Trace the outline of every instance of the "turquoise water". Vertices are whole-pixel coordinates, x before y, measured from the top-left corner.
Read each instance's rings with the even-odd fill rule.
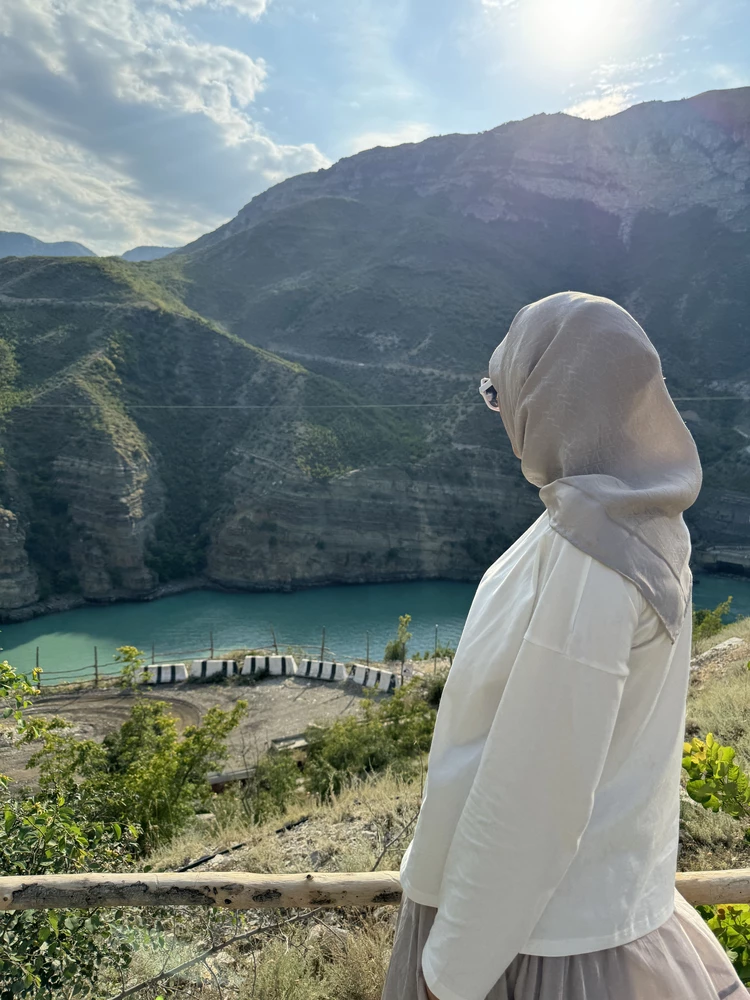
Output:
[[[410,651],[423,651],[434,646],[436,623],[440,644],[456,646],[475,588],[475,584],[436,581],[412,583],[325,587],[288,593],[227,593],[196,591],[149,602],[83,608],[51,615],[21,624],[1,626],[0,641],[4,657],[23,672],[34,667],[37,646],[45,681],[92,677],[95,645],[102,674],[118,671],[112,660],[116,648],[123,645],[136,645],[150,656],[153,645],[157,661],[208,656],[212,635],[215,652],[251,647],[266,647],[272,644],[272,628],[279,646],[303,646],[313,655],[319,655],[324,626],[326,655],[344,660],[366,658],[368,630],[372,659],[381,659],[386,642],[395,635],[399,614],[412,614]]]
[[[135,645],[150,655],[153,646],[157,661],[208,656],[212,633],[215,653],[243,647],[270,646],[274,629],[279,646],[303,646],[313,655],[319,655],[323,626],[326,630],[326,655],[339,659],[365,659],[369,632],[371,658],[381,659],[386,642],[394,636],[399,614],[412,614],[410,651],[432,649],[437,623],[440,644],[456,646],[476,584],[433,581],[411,583],[329,587],[286,593],[227,594],[208,591],[192,592],[151,602],[83,608],[1,628],[0,641],[4,657],[24,672],[34,667],[37,646],[45,681],[92,678],[95,646],[102,675],[117,671],[112,658],[118,645]],[[695,588],[695,604],[711,608],[731,594],[735,613],[750,614],[750,581],[705,574]]]

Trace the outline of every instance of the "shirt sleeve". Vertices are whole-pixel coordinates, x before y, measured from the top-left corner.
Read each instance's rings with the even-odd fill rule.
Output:
[[[437,915],[421,957],[426,984],[440,1000],[483,1000],[516,955],[523,950],[547,904],[573,860],[592,812],[595,793],[610,745],[628,671],[629,654],[638,620],[638,591],[621,576],[567,544],[541,584],[538,601],[488,735],[481,761],[450,847],[443,876]]]

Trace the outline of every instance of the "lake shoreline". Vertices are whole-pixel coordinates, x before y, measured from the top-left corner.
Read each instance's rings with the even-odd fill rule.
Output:
[[[106,600],[91,600],[77,594],[59,595],[17,609],[0,611],[0,625],[9,625],[20,624],[59,613],[84,608],[111,607],[117,605],[149,603],[167,597],[198,590],[226,590],[207,581],[196,578],[182,581],[175,581],[161,585],[153,591],[141,596],[114,597]]]
[[[114,596],[110,599],[92,600],[73,594],[56,596],[14,610],[0,610],[0,626],[21,624],[59,613],[80,609],[106,608],[123,605],[133,605],[153,603],[164,598],[197,591],[202,591],[226,594],[288,594],[311,590],[322,590],[330,587],[349,586],[353,587],[405,583],[480,583],[480,574],[471,578],[456,576],[428,577],[388,577],[352,581],[298,582],[294,584],[282,584],[265,586],[229,587],[202,577],[170,582],[161,585],[154,590],[141,596]]]
[[[163,583],[147,594],[139,596],[114,596],[110,599],[94,600],[88,599],[79,594],[57,595],[17,609],[0,610],[0,626],[21,624],[60,613],[85,608],[106,608],[120,605],[147,604],[169,597],[197,591],[202,591],[229,594],[272,594],[324,589],[328,587],[347,586],[353,587],[380,584],[442,582],[479,583],[480,574],[470,579],[462,576],[425,577],[388,577],[350,581],[298,582],[264,586],[228,587],[205,577],[197,577]],[[720,577],[746,583],[750,578],[749,574],[720,572],[701,565],[693,570],[694,585],[699,587],[702,578]]]

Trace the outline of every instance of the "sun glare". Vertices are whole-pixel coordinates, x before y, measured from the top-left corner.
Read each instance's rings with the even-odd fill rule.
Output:
[[[617,49],[622,39],[628,14],[628,8],[624,0],[535,0],[525,7],[525,32],[533,49],[547,60],[557,63],[578,63],[590,57],[596,59]]]

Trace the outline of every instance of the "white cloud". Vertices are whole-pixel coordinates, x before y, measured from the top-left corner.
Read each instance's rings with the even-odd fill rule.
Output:
[[[709,74],[717,83],[722,88],[733,88],[744,87],[750,85],[750,73],[746,70],[741,70],[734,66],[719,63],[710,67]]]
[[[582,118],[591,119],[597,119],[616,114],[636,103],[636,97],[627,85],[615,85],[608,88],[605,92],[598,95],[589,97],[564,109],[565,113]]]
[[[20,229],[42,238],[77,239],[99,252],[119,252],[137,243],[182,243],[217,225],[236,212],[253,194],[289,175],[329,164],[314,144],[282,145],[270,138],[248,112],[267,78],[265,62],[232,48],[196,39],[185,29],[175,8],[195,5],[196,0],[172,0],[169,6],[150,0],[2,0],[0,22],[0,229]],[[254,17],[261,14],[266,0],[232,0],[232,6]],[[210,0],[228,6],[230,0]]]
[[[653,75],[656,70],[663,72],[666,55],[661,52],[653,52],[626,63],[606,63],[598,66],[593,76],[597,82],[574,103],[563,109],[566,113],[582,118],[597,119],[619,113],[642,99],[638,92],[647,86],[668,82],[671,78],[669,74],[660,78]]]
[[[481,7],[488,12],[493,12],[501,10],[514,8],[518,6],[520,0],[480,0]]]
[[[402,144],[419,142],[434,134],[434,130],[428,124],[420,122],[408,122],[386,131],[371,131],[360,134],[352,139],[348,145],[351,154],[378,146],[394,146]]]
[[[227,8],[233,8],[239,13],[256,20],[263,15],[269,4],[270,0],[157,0],[166,6],[180,10],[187,10],[199,7],[207,7],[216,9]]]

